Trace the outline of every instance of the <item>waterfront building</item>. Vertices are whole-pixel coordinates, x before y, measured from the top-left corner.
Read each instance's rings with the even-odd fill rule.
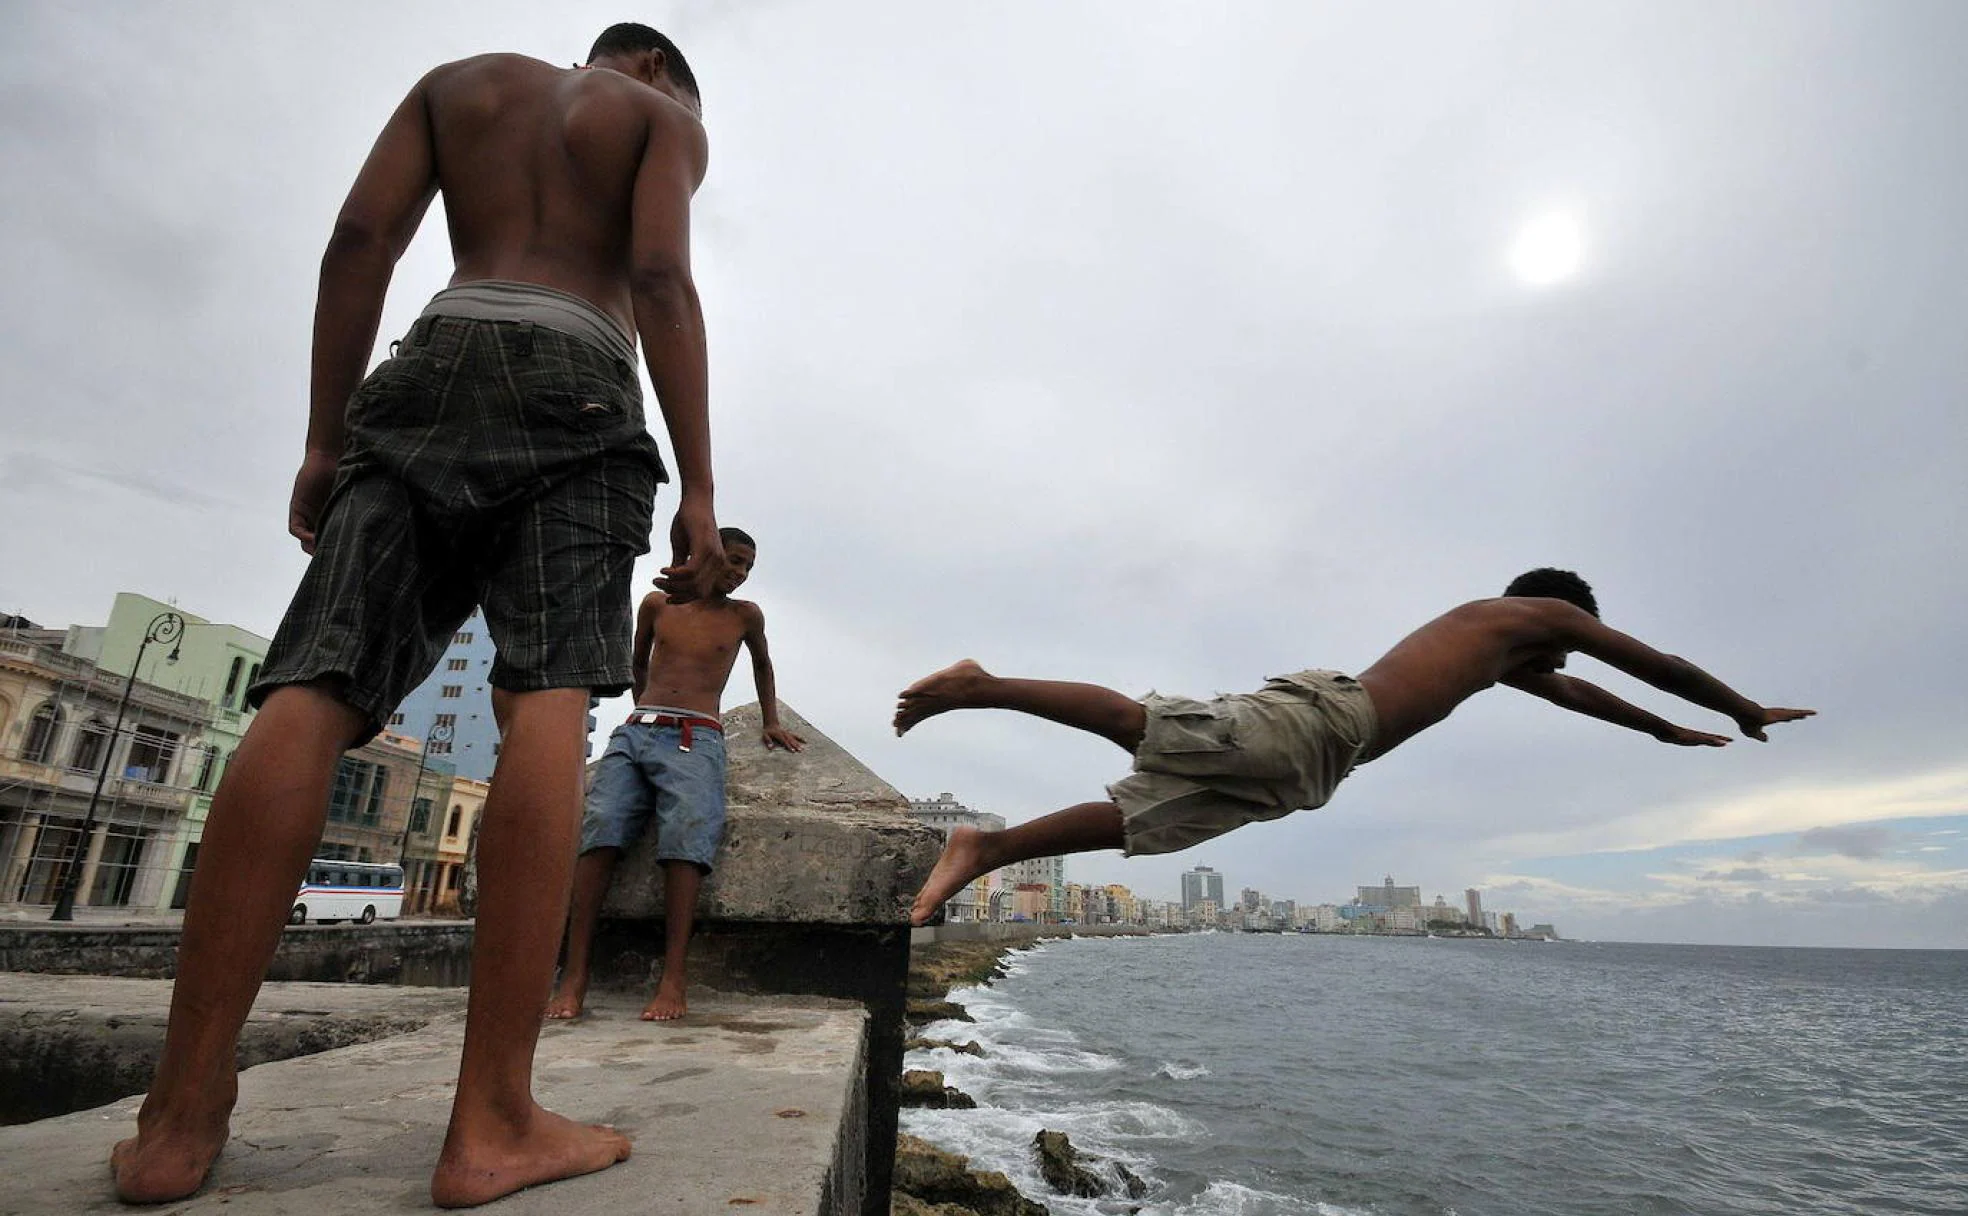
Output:
[[[1518,935],[1517,922],[1514,913],[1504,911],[1501,915],[1501,934],[1506,937],[1514,937]]]
[[[1443,896],[1438,894],[1427,912],[1426,920],[1429,925],[1445,924],[1452,925],[1460,925],[1464,923],[1464,918],[1461,910],[1448,904]]]
[[[481,612],[476,611],[454,634],[432,674],[406,696],[388,720],[387,730],[421,741],[428,739],[438,726],[448,727],[451,738],[429,742],[429,757],[446,761],[460,777],[489,782],[497,761],[500,734],[492,711],[489,677],[497,652]],[[587,753],[592,756],[592,738]]]
[[[1202,902],[1207,901],[1219,908],[1224,904],[1224,887],[1223,876],[1208,866],[1199,865],[1181,875],[1181,904],[1185,915],[1194,911]]]
[[[0,635],[0,903],[53,904],[76,866],[76,906],[168,907],[177,889],[168,850],[181,838],[202,766],[211,707],[205,699],[129,678],[132,650],[120,671],[65,651],[66,631],[38,629],[16,617]]]
[[[1466,923],[1473,927],[1483,927],[1486,923],[1482,907],[1480,892],[1474,888],[1467,888],[1464,893],[1465,899]]]
[[[70,625],[60,645],[64,653],[92,663],[105,672],[128,674],[141,651],[138,681],[209,703],[208,720],[185,783],[192,787],[189,805],[169,836],[152,842],[146,863],[173,876],[150,887],[157,899],[140,906],[182,907],[214,791],[256,713],[246,702],[246,693],[258,676],[271,641],[237,625],[214,621],[175,605],[130,591],[116,594],[106,624],[98,626]],[[173,611],[185,621],[185,630],[168,644],[142,644],[152,621]]]
[[[447,764],[427,759],[412,806],[404,850],[405,886],[404,915],[457,915],[459,892],[474,826],[490,784],[452,775]],[[421,741],[398,736],[399,742],[414,749]]]
[[[1005,822],[1002,816],[969,808],[954,798],[950,792],[943,792],[935,799],[910,799],[909,814],[919,822],[936,829],[947,839],[957,827],[971,827],[986,831],[1004,830]],[[945,906],[946,920],[952,923],[967,923],[998,918],[991,914],[991,893],[999,884],[996,873],[981,877],[958,892]]]
[[[1010,887],[1029,886],[1044,887],[1047,894],[1046,909],[1037,917],[1055,922],[1065,919],[1066,907],[1065,857],[1055,856],[1028,860],[1005,867],[997,873],[1001,882]]]
[[[1398,907],[1415,907],[1421,904],[1420,888],[1416,886],[1396,886],[1392,876],[1388,875],[1381,886],[1361,886],[1357,888],[1356,903],[1363,906],[1391,909]]]
[[[340,757],[331,788],[326,825],[315,855],[326,859],[397,864],[405,860],[406,832],[414,807],[420,804],[427,810],[449,794],[453,776],[446,763],[435,765],[422,754],[422,741],[386,731],[359,748]]]

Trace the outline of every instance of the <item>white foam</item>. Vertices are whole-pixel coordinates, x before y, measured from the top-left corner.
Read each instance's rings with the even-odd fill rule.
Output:
[[[1165,1061],[1156,1070],[1157,1075],[1174,1080],[1187,1080],[1210,1075],[1210,1070],[1202,1064],[1185,1060],[1183,1061]]]
[[[1349,1208],[1317,1201],[1309,1201],[1224,1181],[1212,1182],[1200,1195],[1181,1203],[1152,1203],[1140,1209],[1141,1216],[1373,1216],[1369,1209]]]

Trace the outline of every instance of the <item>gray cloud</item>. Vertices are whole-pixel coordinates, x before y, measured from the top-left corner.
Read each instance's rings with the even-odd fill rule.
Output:
[[[1072,875],[1171,897],[1177,872],[1200,861],[1277,895],[1330,900],[1387,872],[1448,894],[1513,860],[1504,841],[1785,783],[1871,782],[1955,762],[1968,716],[1967,563],[1940,560],[1968,529],[1959,385],[1968,382],[1968,249],[1963,6],[1836,3],[1738,7],[1650,2],[1585,6],[1429,4],[1403,11],[1238,5],[1203,23],[1178,4],[1048,4],[1007,55],[1003,15],[989,9],[864,3],[672,6],[659,15],[705,82],[712,153],[693,252],[709,316],[721,514],[762,539],[753,593],[769,616],[785,699],[909,793],[945,791],[1017,821],[1095,795],[1128,761],[1105,743],[994,715],[951,716],[897,742],[885,725],[894,689],[965,653],[1012,672],[1207,695],[1301,666],[1363,667],[1410,627],[1537,564],[1575,565],[1597,584],[1610,623],[1710,667],[1749,696],[1820,708],[1820,719],[1717,751],[1674,749],[1498,691],[1349,781],[1328,810],[1255,827],[1174,859],[1079,858]],[[370,2],[317,10],[207,4],[121,11],[115,40],[90,11],[28,5],[1,46],[0,333],[8,514],[42,526],[0,529],[0,607],[46,621],[98,621],[125,587],[270,634],[302,564],[283,517],[302,432],[314,273],[331,217],[385,115],[431,62],[494,48],[571,62],[620,11],[600,3],[475,5],[471,19]],[[1510,279],[1504,255],[1519,224],[1551,205],[1575,210],[1587,241],[1579,278],[1540,293]],[[450,272],[436,212],[395,275],[384,336],[399,332]],[[1688,725],[1721,728],[1718,718],[1582,661],[1573,669]],[[1736,911],[1731,932],[1789,941],[1795,914]],[[1630,911],[1633,934],[1695,931]]]
[[[1831,851],[1854,859],[1867,860],[1881,856],[1892,842],[1893,834],[1890,829],[1874,825],[1815,828],[1801,833],[1794,848],[1796,852]]]

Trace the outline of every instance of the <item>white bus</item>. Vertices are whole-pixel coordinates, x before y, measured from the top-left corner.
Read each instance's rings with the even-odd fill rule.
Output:
[[[403,869],[400,865],[366,863],[316,858],[311,861],[287,921],[293,925],[354,920],[366,925],[377,919],[398,919],[404,894]]]

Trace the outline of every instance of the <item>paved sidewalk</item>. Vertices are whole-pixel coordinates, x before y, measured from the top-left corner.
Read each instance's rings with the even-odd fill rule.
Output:
[[[812,1216],[818,1209],[859,1075],[865,1014],[857,1005],[814,998],[744,997],[697,991],[688,1018],[673,1024],[641,1023],[635,997],[603,993],[586,1018],[545,1027],[536,1060],[536,1092],[548,1107],[582,1120],[613,1123],[637,1141],[631,1161],[603,1172],[515,1195],[477,1210],[516,1216],[623,1216],[627,1212],[696,1216],[733,1210],[772,1216]],[[428,1184],[449,1112],[463,1021],[454,1011],[411,1033],[244,1071],[231,1141],[200,1195],[147,1211],[234,1216],[430,1212]],[[129,1212],[112,1197],[106,1165],[111,1145],[131,1132],[139,1097],[95,1109],[0,1130],[0,1216]],[[48,979],[47,984],[110,985],[90,991],[146,1014],[168,997],[168,982]],[[333,985],[269,985],[267,1000],[287,1011],[331,1000]],[[405,994],[425,1013],[437,998],[431,991],[350,987],[364,1006],[386,1004],[390,993]],[[1,977],[23,999],[18,975]]]

